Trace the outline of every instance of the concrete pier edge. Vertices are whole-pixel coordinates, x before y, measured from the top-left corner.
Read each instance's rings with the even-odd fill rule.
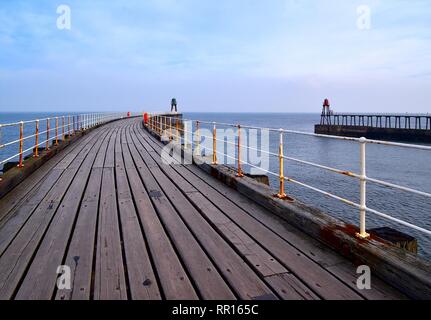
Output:
[[[371,127],[363,126],[332,125],[324,125],[316,124],[314,130],[315,134],[320,134],[340,136],[354,137],[358,138],[363,137],[370,139],[380,140],[397,141],[424,143],[431,143],[431,130],[419,129],[390,128]]]

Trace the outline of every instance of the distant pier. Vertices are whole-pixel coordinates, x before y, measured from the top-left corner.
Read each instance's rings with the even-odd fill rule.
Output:
[[[320,124],[315,124],[315,133],[321,134],[356,137],[365,137],[369,139],[403,141],[431,143],[431,114],[365,114],[343,113],[333,113],[329,107],[329,102],[325,100],[321,116]]]

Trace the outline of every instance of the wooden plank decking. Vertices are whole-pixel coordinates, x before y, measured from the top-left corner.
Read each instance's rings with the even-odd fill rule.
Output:
[[[0,299],[404,299],[403,295],[376,278],[372,278],[372,290],[357,290],[356,285],[356,269],[354,265],[316,241],[192,165],[164,165],[160,156],[162,144],[144,130],[140,119],[127,119],[108,124],[91,132],[50,160],[12,191],[0,200],[0,211],[3,218],[0,222]],[[64,264],[71,268],[72,290],[57,290],[57,267]]]

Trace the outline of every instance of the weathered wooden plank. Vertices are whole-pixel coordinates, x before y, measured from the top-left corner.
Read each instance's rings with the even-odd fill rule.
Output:
[[[201,183],[198,179],[188,176],[187,178],[191,182],[216,205],[221,210],[234,221],[240,225],[244,230],[269,251],[280,261],[294,274],[301,279],[323,297],[329,299],[354,299],[361,297],[349,287],[299,251],[270,230],[245,213],[243,210],[236,207],[230,201],[208,187],[205,183]],[[191,198],[195,196],[193,194],[187,196]],[[201,210],[204,212],[205,208]]]
[[[166,178],[162,185],[165,191],[173,201],[172,203],[205,249],[210,255],[232,287],[241,299],[252,299],[263,296],[273,296],[272,292],[246,263],[207,222],[185,198],[174,185],[169,183]],[[157,168],[151,168],[151,174],[145,165],[142,164],[138,166],[143,177],[149,177]],[[132,139],[135,144],[139,143],[136,136],[132,135]],[[162,179],[164,175],[159,175],[157,179]],[[133,146],[131,146],[132,153],[133,155]],[[144,149],[141,153],[146,154]]]
[[[199,192],[194,192],[186,195],[189,201],[197,207],[200,213],[210,221],[210,222],[228,242],[232,244],[236,249],[255,269],[262,277],[288,272],[288,270],[277,261],[275,256],[271,255],[265,250],[251,237],[243,231],[240,227],[227,217],[216,207],[210,202]]]
[[[94,160],[92,169],[80,207],[76,224],[69,247],[65,262],[71,269],[71,283],[73,284],[70,290],[57,290],[56,299],[65,300],[71,299],[80,300],[87,300],[91,298],[91,285],[94,261],[95,242],[100,194],[102,174],[102,167],[94,167],[96,160]],[[106,136],[101,137],[102,143],[96,155],[96,159],[104,159],[107,147],[112,132],[106,132]]]
[[[358,290],[356,284],[357,275],[355,272],[356,266],[323,244],[292,226],[285,220],[277,216],[268,214],[267,210],[252,202],[247,198],[231,189],[220,181],[210,176],[195,166],[191,165],[185,167],[191,172],[204,181],[208,181],[209,185],[247,212],[257,220],[265,225],[320,265],[360,294],[367,299],[375,299],[379,300],[392,298],[393,299],[405,299],[405,296],[387,284],[377,279],[371,290]]]
[[[124,164],[123,154],[128,151],[127,143],[122,146],[121,142],[125,140],[124,127],[117,137],[115,147],[115,169],[117,188],[118,205],[122,232],[123,242],[129,287],[131,298],[136,300],[161,299],[161,295],[146,246],[146,242],[143,236],[140,226],[129,185],[128,179]]]
[[[23,225],[31,215],[37,206],[42,200],[53,186],[64,170],[60,170],[52,169],[53,165],[50,171],[46,172],[46,177],[39,183],[33,189],[29,190],[29,194],[12,209],[7,220],[5,218],[0,228],[0,255],[1,255]],[[98,136],[92,135],[90,139],[83,139],[83,142],[77,144],[77,149],[81,151],[86,144],[92,144]],[[13,192],[22,191],[21,189]]]
[[[143,172],[145,187],[153,193],[158,193],[157,199],[153,203],[159,213],[160,218],[163,222],[172,240],[197,288],[204,299],[235,299],[234,295],[218,272],[216,268],[190,232],[175,210],[162,190],[148,171],[145,172],[145,166],[140,158],[129,135],[130,146],[136,162],[141,166],[140,172]],[[123,152],[128,164],[132,163],[132,156],[126,148]]]
[[[280,266],[281,268],[277,270],[272,270],[269,268],[265,268],[261,259],[254,254],[254,252],[259,252],[259,249],[253,241],[242,232],[235,233],[238,229],[235,225],[231,231],[228,226],[232,224],[226,224],[226,218],[219,215],[213,217],[219,225],[219,230],[227,236],[230,242],[237,247],[240,252],[251,262],[253,266],[257,268],[260,273],[265,276],[287,272],[287,270]],[[210,215],[214,210],[212,205],[205,204],[205,202],[201,200],[202,196],[196,191],[188,195],[190,197],[197,197],[195,205],[199,207],[199,203],[203,203],[204,207],[201,207],[201,211],[205,215]],[[291,285],[284,277],[279,277],[277,283],[277,290],[280,288],[282,281],[286,281],[286,291],[289,292]],[[182,180],[182,177],[177,174],[171,175],[171,179],[176,182]],[[160,163],[159,157],[153,160]],[[169,170],[169,167],[164,166],[163,169]],[[157,171],[152,168],[153,175]],[[308,292],[312,290],[307,289],[303,293]],[[275,262],[273,257],[268,257],[273,261]],[[172,190],[168,193],[172,196]],[[282,289],[278,291],[282,293]],[[217,219],[221,220],[217,222]]]
[[[279,274],[266,277],[265,279],[276,291],[282,299],[289,300],[319,300],[319,297],[315,294],[295,276],[290,273],[286,273],[282,274]]]
[[[71,280],[72,286],[70,290],[57,290],[56,299],[61,300],[89,300],[91,296],[91,283],[96,230],[97,220],[98,204],[100,196],[100,189],[102,174],[102,168],[93,168],[89,180],[82,203],[79,210],[78,218],[65,262],[65,265],[69,266],[71,270]]]
[[[119,130],[118,127],[114,129],[114,133],[111,137],[106,154],[106,155],[105,159],[103,168],[114,168],[115,166],[115,139]]]
[[[60,200],[66,192],[68,186],[75,174],[74,170],[66,170],[48,194],[36,209],[34,213],[23,227],[3,254],[0,259],[0,299],[11,299],[19,282],[24,274],[25,270],[39,243],[43,236],[44,232],[60,203]]]
[[[66,192],[77,171],[77,167],[72,169],[66,169],[61,176],[53,186],[43,200],[38,206],[0,258],[0,299],[10,299],[13,295],[34,253],[59,205],[61,200]]]
[[[31,196],[23,203],[13,209],[9,218],[0,229],[0,255],[5,251],[7,247],[22,227],[32,214],[35,209],[43,199],[61,175],[63,172],[63,170],[51,170],[47,175],[46,179],[41,183],[39,187],[31,191]]]
[[[126,164],[126,168],[132,193],[134,198],[139,218],[143,227],[145,236],[148,243],[164,296],[167,299],[197,299],[198,296],[171,243],[159,219],[148,194],[143,184],[135,167],[131,161],[127,159]]]
[[[64,152],[60,152],[50,159],[17,186],[10,192],[0,199],[0,211],[2,214],[0,218],[0,228],[8,218],[9,214],[8,213],[31,197],[42,181],[46,179],[52,168],[58,164],[68,153],[65,151],[70,151],[80,147],[87,143],[90,138],[94,136],[95,132],[91,132],[88,136],[80,138],[77,142],[67,147]]]
[[[264,250],[250,237],[245,233],[210,202],[200,194],[197,190],[193,188],[193,192],[186,192],[187,197],[199,210],[202,215],[206,217],[211,223],[237,250],[253,267],[261,276],[265,277],[271,275],[285,273],[289,271],[284,267],[272,256]],[[178,181],[185,180],[174,171],[169,171],[169,175],[171,179],[179,188]],[[157,174],[157,181],[167,180],[158,168],[151,169],[153,175]],[[171,187],[167,193],[172,197],[175,193],[176,199],[181,197],[178,190]],[[143,156],[145,160],[161,163],[158,157],[150,160],[150,155],[144,152]],[[169,167],[164,166],[162,170],[169,170]],[[146,149],[151,147],[143,142]],[[190,184],[189,189],[193,187]]]
[[[86,144],[82,150],[76,149],[74,149],[69,152],[67,152],[67,155],[53,168],[56,169],[63,170],[67,168],[74,168],[74,166],[79,166],[80,161],[82,161],[85,157],[86,155],[92,147],[92,145],[90,144]],[[100,132],[95,134],[100,135]]]
[[[119,128],[115,128],[114,133],[110,138],[105,159],[103,171],[100,204],[99,209],[97,247],[95,278],[94,298],[102,300],[111,299],[119,300],[120,299],[127,299],[127,295],[122,253],[120,239],[120,233],[118,219],[118,211],[115,186],[114,157],[114,148],[115,138]]]
[[[48,300],[52,298],[56,287],[57,276],[57,269],[62,263],[75,220],[94,160],[103,140],[99,139],[88,150],[88,154],[81,154],[77,156],[74,162],[69,165],[73,168],[67,170],[73,170],[74,167],[79,168],[50,224],[44,237],[28,270],[16,295],[16,299]]]
[[[236,222],[244,230],[275,256],[280,261],[294,274],[308,284],[312,289],[323,297],[329,299],[361,299],[360,295],[353,291],[350,287],[343,283],[335,277],[270,230],[250,216],[246,212],[234,205],[231,201],[224,197],[195,176],[190,174],[181,166],[172,166],[176,171],[184,174],[183,178],[187,180],[201,192],[226,214],[231,220]],[[211,206],[201,207],[201,214],[207,214],[210,210]],[[196,197],[195,193],[185,195],[191,200]],[[144,134],[146,139],[150,139],[148,134]],[[177,177],[174,181],[181,179]]]

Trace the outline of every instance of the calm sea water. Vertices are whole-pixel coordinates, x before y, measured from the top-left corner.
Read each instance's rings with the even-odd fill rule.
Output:
[[[377,145],[367,145],[367,176],[379,179],[431,193],[430,152]],[[285,152],[287,156],[359,173],[359,144],[351,142],[290,134],[285,134]],[[431,229],[431,202],[428,198],[368,183],[367,188],[367,206],[427,229]],[[261,113],[257,114],[237,113],[185,113],[184,118],[248,125],[261,127],[282,128],[301,131],[313,132],[314,126],[320,119],[320,114],[291,114]],[[297,180],[359,203],[359,182],[351,178],[308,166],[286,161],[286,175]],[[343,220],[358,225],[359,213],[356,209],[308,189],[288,183],[285,192],[297,199]],[[420,254],[429,259],[431,258],[431,237],[419,232],[368,213],[367,218],[367,228],[390,226],[418,238]],[[23,113],[11,114],[0,114],[0,123],[53,116],[48,114]],[[18,137],[17,133],[3,127],[0,144]],[[278,133],[270,133],[270,152],[278,153]],[[12,148],[0,149],[0,160],[16,153],[17,145]],[[270,170],[278,173],[278,159],[270,156]],[[271,184],[275,187],[279,181],[270,175]],[[30,134],[34,128],[29,127],[26,134]],[[28,141],[29,146],[33,143]]]

